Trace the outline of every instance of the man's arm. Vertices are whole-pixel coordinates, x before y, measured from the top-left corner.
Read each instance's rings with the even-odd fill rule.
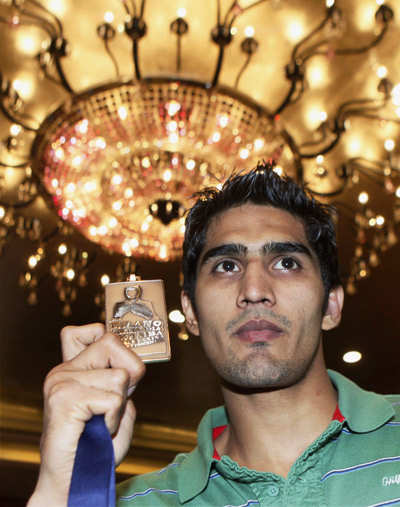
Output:
[[[146,371],[144,364],[136,354],[125,347],[118,338],[110,334],[104,334],[104,327],[101,323],[77,327],[73,326],[64,328],[61,333],[61,337],[64,362],[57,366],[47,375],[44,385],[44,422],[41,443],[41,463],[38,481],[34,492],[28,503],[28,507],[41,507],[48,505],[54,507],[66,507],[74,460],[79,438],[87,421],[94,415],[104,414],[106,423],[113,440],[116,465],[120,463],[128,451],[132,436],[136,412],[132,401],[127,398]]]

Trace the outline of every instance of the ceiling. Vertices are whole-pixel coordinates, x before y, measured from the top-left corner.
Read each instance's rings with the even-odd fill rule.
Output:
[[[62,317],[62,305],[55,295],[54,280],[49,276],[40,287],[38,305],[31,307],[26,302],[26,294],[18,285],[19,274],[32,250],[32,244],[28,239],[14,238],[6,246],[0,259],[0,348],[2,450],[0,464],[0,504],[22,506],[33,485],[37,468],[42,399],[41,388],[46,373],[60,361],[59,331],[65,325],[91,322],[99,319],[99,310],[93,302],[93,294],[98,290],[91,281],[80,293],[70,317]],[[138,429],[134,447],[128,462],[123,474],[136,473],[164,463],[177,451],[191,448],[195,441],[195,429],[205,410],[221,403],[218,382],[203,353],[199,339],[192,337],[186,342],[177,338],[179,327],[171,323],[172,357],[171,362],[149,365],[146,375],[134,395],[138,413]],[[365,388],[384,393],[400,392],[399,366],[400,350],[399,288],[400,276],[400,242],[380,254],[380,264],[372,269],[369,277],[356,283],[357,294],[346,296],[343,320],[339,328],[327,333],[324,338],[327,365],[349,376]],[[259,9],[252,9],[236,23],[239,32],[253,24],[260,47],[243,77],[240,90],[272,111],[288,91],[283,69],[295,42],[285,35],[294,18],[307,26],[316,24],[324,14],[324,1],[272,0]],[[399,67],[400,4],[392,1],[395,18],[383,46],[364,56],[344,57],[329,70],[320,86],[312,86],[310,77],[306,100],[293,105],[284,117],[285,126],[299,145],[312,138],[315,125],[300,120],[310,104],[319,103],[329,116],[345,97],[362,95],[376,89],[377,79],[372,69],[382,62],[395,74]],[[114,80],[114,70],[98,39],[92,35],[107,9],[114,8],[117,16],[124,17],[119,2],[49,2],[42,2],[50,7],[64,6],[62,16],[68,40],[79,41],[80,52],[74,48],[66,66],[75,87],[81,90],[99,83]],[[169,20],[174,19],[177,3],[148,1],[149,37],[144,39],[141,56],[142,72],[145,76],[166,75],[175,65],[175,41],[168,35]],[[209,32],[216,7],[212,1],[210,10],[200,8],[200,2],[179,2],[187,9],[190,28],[187,45],[181,46],[185,77],[210,80],[218,48],[209,45]],[[375,0],[336,1],[347,17],[342,44],[365,43],[375,33],[370,14],[377,8]],[[166,263],[138,259],[138,270],[144,279],[164,279],[166,287],[168,311],[179,307],[180,261]],[[390,124],[382,123],[381,128],[372,132],[370,125],[364,125],[360,135],[361,143],[359,156],[382,157],[384,140],[389,136],[400,142],[399,132]],[[344,279],[348,274],[354,248],[353,225],[346,215],[340,215],[338,227],[339,249]],[[37,73],[34,95],[29,101],[28,111],[42,121],[49,109],[60,101],[60,91],[54,88],[47,95]],[[0,28],[0,70],[11,79],[21,70],[12,45]],[[238,43],[227,54],[221,77],[222,84],[232,87],[243,59]],[[326,156],[325,165],[335,167],[350,154],[352,132],[348,132],[334,153]],[[133,73],[128,44],[122,41],[117,50],[120,66],[128,76]],[[97,272],[114,271],[119,258],[99,251]],[[376,209],[387,206],[389,199],[367,180],[366,184]],[[349,350],[359,350],[363,357],[357,364],[346,364],[341,357]],[[360,188],[353,186],[338,201],[353,206]],[[9,125],[0,121],[0,134],[5,135]],[[335,187],[334,178],[325,183],[327,192]],[[76,241],[86,245],[88,241],[76,235]],[[0,9],[5,9],[10,2],[0,2]],[[205,60],[203,46],[211,53]],[[310,178],[315,176],[310,165]],[[399,73],[392,81],[400,81]],[[36,75],[33,62],[30,70]],[[269,22],[273,15],[276,23]]]

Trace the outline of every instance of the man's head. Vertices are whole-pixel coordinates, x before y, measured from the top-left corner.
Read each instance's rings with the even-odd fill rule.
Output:
[[[332,217],[332,209],[328,206],[318,202],[314,199],[291,179],[278,176],[273,170],[273,165],[266,163],[259,165],[249,173],[234,175],[225,182],[221,190],[213,189],[205,189],[197,194],[198,200],[188,213],[186,221],[186,230],[183,248],[183,264],[184,284],[183,289],[195,307],[195,292],[198,262],[204,247],[208,228],[212,219],[223,212],[246,203],[269,206],[287,211],[295,217],[302,221],[308,241],[318,258],[322,280],[325,291],[325,307],[330,290],[341,284],[338,269],[338,259],[335,229]]]

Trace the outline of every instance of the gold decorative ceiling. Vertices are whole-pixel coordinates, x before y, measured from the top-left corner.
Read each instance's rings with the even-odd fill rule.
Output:
[[[56,289],[67,314],[80,286],[86,285],[88,272],[95,270],[94,253],[100,247],[122,256],[118,274],[98,272],[98,283],[127,275],[138,257],[167,260],[179,258],[184,226],[184,212],[194,191],[205,185],[218,185],[233,170],[249,169],[262,159],[275,159],[277,171],[291,175],[308,186],[316,197],[337,204],[340,220],[347,221],[352,234],[352,260],[345,272],[348,292],[381,260],[382,252],[397,241],[400,217],[399,137],[400,107],[399,3],[376,0],[285,0],[131,1],[4,0],[0,2],[0,104],[3,120],[0,125],[0,165],[1,173],[0,240],[2,247],[15,236],[31,238],[32,252],[22,267],[21,284],[27,288],[30,303],[37,301],[37,290],[44,276],[56,277]],[[75,238],[81,235],[88,239],[85,244]]]

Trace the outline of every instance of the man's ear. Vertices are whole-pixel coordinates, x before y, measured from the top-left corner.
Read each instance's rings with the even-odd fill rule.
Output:
[[[181,303],[183,311],[185,316],[186,322],[186,326],[190,333],[194,335],[199,336],[200,334],[198,322],[193,306],[189,297],[186,292],[182,291],[181,294]]]
[[[343,286],[338,286],[330,291],[326,310],[322,320],[322,324],[321,326],[322,330],[329,330],[337,327],[341,320],[342,309],[343,307],[344,295]]]

